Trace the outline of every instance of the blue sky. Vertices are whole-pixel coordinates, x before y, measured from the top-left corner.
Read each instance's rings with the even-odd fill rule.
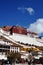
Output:
[[[43,0],[0,0],[0,26],[11,25],[9,26],[15,25],[19,25],[25,27],[26,27],[30,30],[34,32],[41,33],[39,34],[43,33],[43,28],[42,30],[43,26]]]

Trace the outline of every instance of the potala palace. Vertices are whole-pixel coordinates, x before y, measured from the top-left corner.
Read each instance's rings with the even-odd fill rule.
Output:
[[[13,52],[11,51],[16,52],[18,52],[23,53],[21,52],[26,52],[26,49],[31,50],[29,49],[33,49],[35,51],[40,51],[41,50],[42,52],[43,48],[43,37],[39,37],[37,33],[33,32],[30,31],[23,27],[17,26],[11,26],[13,27],[7,26],[3,26],[5,27],[0,27],[0,59],[7,59],[5,56],[6,53],[7,55],[7,52]]]

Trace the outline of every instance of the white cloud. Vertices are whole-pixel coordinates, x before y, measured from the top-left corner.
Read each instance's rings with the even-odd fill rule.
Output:
[[[34,12],[34,9],[30,7],[29,8],[25,8],[19,7],[17,9],[23,12],[27,11],[31,16]]]
[[[38,34],[43,33],[43,18],[41,19],[37,19],[36,22],[35,22],[31,24],[30,23],[29,29],[30,31],[40,33]]]
[[[31,16],[34,12],[34,9],[32,8],[25,8],[29,13]]]
[[[20,10],[23,8],[19,7],[16,9]]]

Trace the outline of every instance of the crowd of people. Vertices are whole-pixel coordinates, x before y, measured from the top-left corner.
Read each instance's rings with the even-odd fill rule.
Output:
[[[28,65],[35,64],[43,64],[43,57],[41,57],[38,59],[36,59],[32,53],[30,52],[32,51],[28,51],[28,58],[26,59],[22,59],[21,63],[28,63]]]

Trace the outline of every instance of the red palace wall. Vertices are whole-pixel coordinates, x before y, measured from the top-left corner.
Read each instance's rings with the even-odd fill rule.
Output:
[[[24,28],[16,26],[13,26],[11,29],[12,34],[13,33],[17,33],[27,35],[27,30]]]

